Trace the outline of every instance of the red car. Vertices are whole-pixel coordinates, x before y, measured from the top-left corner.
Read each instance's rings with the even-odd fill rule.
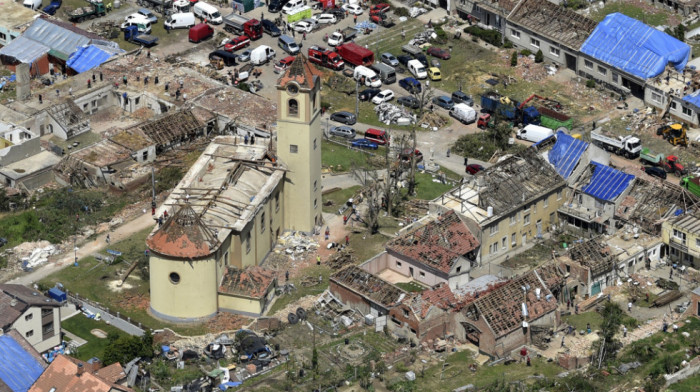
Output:
[[[474,175],[479,172],[485,169],[484,168],[484,167],[478,164],[470,164],[466,166],[466,172],[472,175]]]
[[[250,38],[244,35],[242,35],[235,38],[234,38],[224,45],[224,50],[231,52],[238,50],[242,48],[247,47],[250,45]]]
[[[375,12],[379,12],[383,13],[389,11],[390,7],[390,4],[384,3],[374,5],[370,10],[370,13]]]
[[[449,51],[438,47],[429,47],[427,50],[427,54],[444,60],[447,60],[451,58],[451,55]]]
[[[277,62],[274,67],[274,72],[277,73],[281,73],[285,71],[291,64],[296,58],[295,56],[289,56],[287,57],[282,59]]]

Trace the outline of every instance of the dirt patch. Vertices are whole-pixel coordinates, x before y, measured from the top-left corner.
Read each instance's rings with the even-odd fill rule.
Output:
[[[116,292],[121,292],[126,289],[130,289],[134,286],[126,282],[123,283],[125,284],[120,285],[121,281],[121,279],[117,279],[119,280],[115,280],[108,282],[107,286],[111,291]]]
[[[100,329],[93,329],[90,331],[92,335],[96,336],[98,338],[103,339],[107,338],[107,333],[104,331]]]

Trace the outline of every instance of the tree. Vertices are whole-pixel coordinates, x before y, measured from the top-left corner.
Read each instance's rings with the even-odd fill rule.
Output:
[[[419,92],[414,91],[413,93],[414,97],[418,100],[419,104],[417,115],[417,121],[412,125],[410,133],[411,143],[411,151],[415,151],[417,146],[417,132],[418,122],[423,118],[425,111],[425,105],[431,102],[433,95],[433,90],[431,86],[426,84]],[[408,195],[414,195],[415,193],[416,158],[415,153],[410,154],[410,169],[408,179]]]
[[[518,59],[518,55],[517,51],[514,51],[512,54],[510,63],[511,67],[513,67],[517,66]]]
[[[115,339],[113,335],[108,335],[108,339],[112,339],[105,349],[103,362],[106,366],[118,362],[124,364],[136,357],[149,358],[153,356],[153,338],[149,330],[143,337],[123,335]]]
[[[613,302],[605,302],[601,315],[603,319],[601,327],[602,340],[599,340],[597,358],[599,363],[599,367],[603,363],[615,358],[617,352],[622,346],[620,342],[614,337],[619,330],[621,324],[623,312],[619,305]]]
[[[535,62],[538,63],[542,63],[544,60],[544,58],[542,50],[540,48],[535,55]]]
[[[312,369],[316,371],[318,371],[318,353],[316,348],[314,346],[313,350],[312,355],[311,365],[312,363]]]

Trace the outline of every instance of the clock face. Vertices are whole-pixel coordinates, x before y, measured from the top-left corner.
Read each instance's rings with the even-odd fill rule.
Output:
[[[289,84],[286,89],[287,89],[287,92],[292,95],[296,95],[298,93],[299,89],[299,87],[295,84]]]

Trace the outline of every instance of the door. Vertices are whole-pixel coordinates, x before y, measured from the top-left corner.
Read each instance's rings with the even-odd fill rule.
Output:
[[[409,272],[411,277],[415,276],[414,275],[414,269],[413,267],[409,267]]]
[[[594,296],[601,292],[601,286],[600,282],[596,282],[592,285],[591,292],[591,296]]]
[[[542,220],[540,219],[541,220],[537,220],[536,224],[537,234],[537,238],[541,238],[542,236]]]
[[[576,57],[570,54],[566,53],[565,54],[566,67],[571,70],[576,71]]]

